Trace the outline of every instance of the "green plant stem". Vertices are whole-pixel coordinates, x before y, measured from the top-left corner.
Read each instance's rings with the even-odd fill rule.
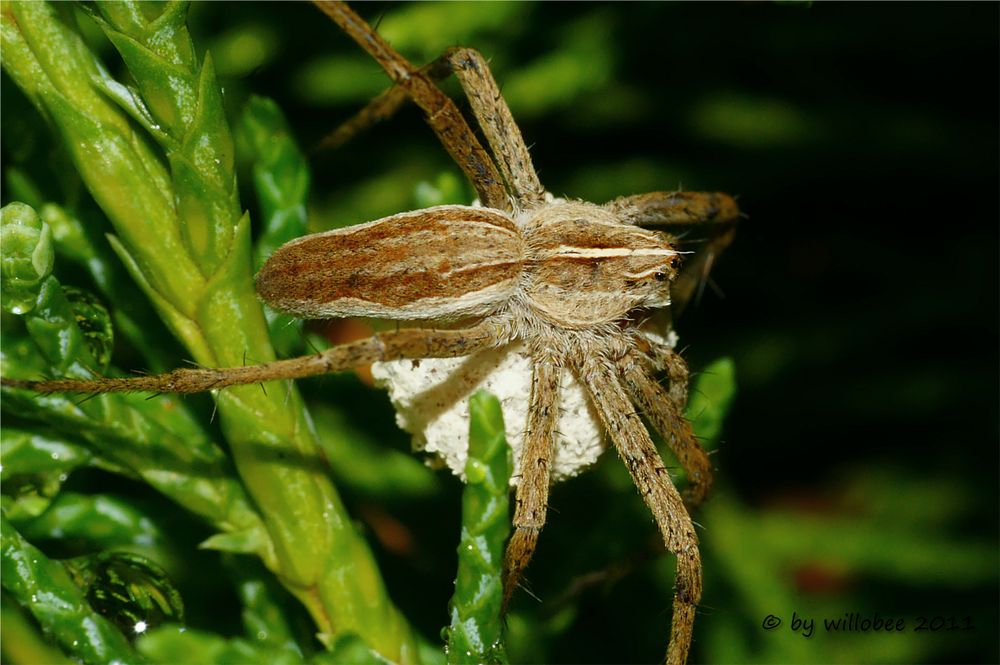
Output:
[[[509,482],[511,470],[511,452],[506,440],[500,402],[493,396],[481,390],[470,398],[470,426],[468,459],[466,466],[467,483],[463,491],[462,529],[458,552],[459,563],[455,591],[451,605],[451,625],[447,630],[448,636],[447,663],[506,663],[507,659],[502,639],[503,625],[501,617],[503,598],[502,574],[504,545],[510,530],[509,503]]]
[[[241,541],[255,544],[254,550],[266,560],[274,561],[273,549],[264,527],[243,486],[233,476],[231,467],[221,448],[213,444],[196,425],[170,406],[171,399],[149,401],[139,395],[113,394],[77,401],[64,395],[37,396],[21,391],[4,389],[3,409],[43,423],[48,427],[87,442],[95,453],[114,468],[125,469],[228,534],[240,534]],[[21,354],[10,358],[4,353],[4,375],[11,376],[50,373],[87,379],[98,365],[77,322],[77,314],[53,274],[51,231],[30,207],[15,202],[0,209],[0,230],[4,252],[0,265],[4,276],[0,292],[6,310],[19,313],[32,350],[31,363]],[[27,475],[38,468],[38,455],[32,455],[31,439],[27,448],[18,445],[15,437],[5,448],[12,449],[11,471]],[[54,450],[51,444],[47,449],[71,460],[70,450]],[[20,337],[16,331],[5,336],[5,344]]]
[[[293,239],[307,233],[306,206],[310,182],[310,172],[304,155],[297,146],[281,110],[273,100],[253,95],[249,100],[238,121],[238,136],[247,156],[251,159],[254,189],[263,220],[262,229],[253,251],[254,270],[259,270],[274,250]],[[301,352],[303,345],[303,321],[264,306],[271,338],[280,355],[290,356]]]
[[[100,3],[103,26],[139,85],[134,93],[109,77],[79,37],[58,16],[51,4],[7,1],[3,10],[3,67],[61,134],[88,189],[111,221],[117,235],[112,245],[170,328],[200,365],[224,367],[274,359],[265,320],[253,290],[248,216],[240,215],[232,166],[232,145],[210,59],[196,63],[184,23],[184,4]],[[243,482],[259,509],[275,549],[275,560],[268,563],[284,584],[308,607],[322,635],[356,631],[377,651],[393,661],[407,662],[417,657],[410,628],[389,600],[368,545],[357,535],[328,476],[303,404],[295,388],[250,386],[225,390],[217,396],[221,424]],[[171,168],[167,170],[144,136],[137,134],[125,113],[107,100],[113,96],[157,140]]]

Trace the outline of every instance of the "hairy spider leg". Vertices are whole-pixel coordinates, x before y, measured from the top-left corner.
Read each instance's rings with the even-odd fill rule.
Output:
[[[697,538],[692,521],[639,415],[635,410],[612,363],[596,354],[587,354],[575,367],[579,377],[587,388],[603,423],[645,502],[653,514],[665,546],[676,558],[675,594],[670,639],[666,659],[668,665],[681,665],[686,662],[690,646],[696,609],[702,590],[701,564]]]
[[[543,203],[545,198],[545,191],[537,175],[522,135],[482,55],[474,49],[459,47],[450,49],[442,56],[449,63],[469,101],[472,110],[490,145],[492,153],[516,200],[518,209],[529,209]]]
[[[700,441],[696,438],[689,422],[683,415],[683,405],[657,381],[652,378],[649,359],[634,353],[626,356],[620,364],[620,372],[632,401],[637,405],[649,422],[660,434],[686,473],[688,484],[683,493],[685,503],[693,509],[702,503],[710,491],[713,483],[713,466]],[[686,377],[682,380],[671,378],[670,387],[680,384],[687,387]]]
[[[459,357],[496,346],[507,341],[505,331],[494,323],[482,323],[474,327],[458,330],[430,330],[410,328],[378,333],[371,337],[331,348],[320,353],[257,365],[230,368],[180,369],[161,375],[124,378],[103,378],[90,380],[62,379],[32,381],[2,378],[2,385],[30,390],[41,393],[68,392],[102,393],[115,392],[192,393],[221,389],[231,386],[300,378],[348,370],[358,366],[386,360]]]
[[[438,81],[454,73],[485,136],[508,187],[521,210],[544,202],[545,192],[534,169],[529,152],[518,127],[482,55],[476,50],[463,47],[453,47],[418,71],[432,80]],[[397,83],[381,93],[367,105],[322,140],[317,149],[331,149],[339,147],[371,126],[392,116],[411,97],[408,89]]]
[[[534,552],[540,532],[545,523],[550,485],[550,466],[559,415],[562,369],[552,357],[534,357],[531,391],[525,436],[519,464],[514,516],[512,522],[513,532],[506,548],[504,566],[504,606],[506,607],[520,579]]]
[[[314,148],[314,152],[338,149],[360,134],[366,131],[376,124],[392,117],[410,98],[407,88],[394,84],[373,99],[364,107],[325,136]],[[443,55],[421,68],[420,72],[434,81],[440,81],[451,74],[451,67]]]
[[[481,201],[488,207],[510,212],[512,207],[501,176],[489,155],[480,143],[452,100],[440,90],[428,75],[410,63],[381,37],[358,15],[344,3],[332,0],[314,0],[315,4],[376,60],[392,80],[406,90],[408,95],[424,112],[428,122],[447,151],[475,188]]]

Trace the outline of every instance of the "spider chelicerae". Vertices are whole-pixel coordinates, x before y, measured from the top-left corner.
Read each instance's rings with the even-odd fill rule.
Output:
[[[306,318],[377,317],[437,326],[400,328],[304,357],[230,369],[180,369],[164,375],[121,379],[26,381],[4,380],[4,384],[45,392],[89,392],[138,391],[187,393],[341,371],[378,361],[465,357],[518,344],[531,363],[530,395],[525,423],[508,423],[523,430],[518,455],[514,528],[505,557],[505,594],[508,601],[532,555],[545,520],[565,373],[572,375],[584,392],[657,522],[667,550],[677,557],[676,589],[667,662],[685,662],[702,585],[698,540],[686,506],[698,505],[711,487],[712,466],[683,415],[687,389],[687,367],[671,345],[639,324],[650,310],[683,308],[721,250],[730,242],[739,211],[732,197],[719,193],[656,192],[625,197],[603,204],[553,199],[540,183],[521,135],[482,56],[474,50],[456,47],[422,69],[411,65],[344,3],[321,1],[316,4],[383,67],[395,84],[330,138],[336,145],[412,99],[425,113],[429,124],[476,190],[481,206],[446,205],[399,214],[370,223],[300,238],[277,249],[257,276],[258,295],[276,309]],[[433,81],[453,73],[459,81],[491,150],[485,150],[454,104]],[[675,238],[655,227],[684,227],[711,224],[711,240],[682,266]],[[684,497],[674,486],[639,413],[660,432],[689,478]],[[656,378],[662,371],[669,381],[666,389]]]

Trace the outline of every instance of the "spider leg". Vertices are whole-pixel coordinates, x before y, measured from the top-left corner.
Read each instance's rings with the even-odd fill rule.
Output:
[[[671,192],[659,191],[619,198],[604,204],[604,207],[617,214],[623,222],[643,226],[670,226],[700,224],[731,224],[737,221],[741,215],[736,201],[728,194],[716,192]]]
[[[544,358],[534,363],[530,401],[526,431],[520,457],[513,524],[514,530],[506,549],[504,567],[504,606],[507,605],[524,569],[533,555],[541,529],[545,524],[550,483],[549,465],[559,412],[561,368],[550,358]]]
[[[502,343],[506,338],[501,325],[483,323],[471,328],[458,330],[429,330],[410,328],[379,333],[369,338],[333,347],[320,353],[256,365],[221,369],[178,369],[162,375],[127,378],[106,378],[90,380],[63,379],[28,381],[2,378],[2,386],[27,389],[40,393],[69,392],[103,393],[116,392],[190,393],[220,389],[231,386],[300,378],[347,370],[362,365],[384,360],[455,357],[470,354]]]
[[[684,370],[680,381],[675,379],[677,370],[667,372],[671,376],[670,393],[651,376],[649,362],[637,353],[626,356],[620,364],[620,371],[629,394],[650,422],[662,436],[685,471],[689,483],[683,494],[687,505],[693,508],[703,501],[711,489],[713,478],[712,464],[706,452],[696,437],[682,411],[683,403],[674,393],[686,391],[687,381],[686,367],[676,353],[670,352],[672,357],[679,361]],[[682,382],[682,391],[674,391],[675,385]]]
[[[693,257],[685,262],[680,273],[671,286],[671,309],[674,316],[678,316],[697,293],[700,299],[701,292],[718,257],[732,242],[735,235],[735,228],[731,227],[716,234],[703,246],[696,251]]]
[[[487,207],[508,211],[513,209],[497,168],[451,99],[440,90],[427,74],[410,63],[394,49],[357,14],[343,2],[331,0],[313,0],[315,4],[378,62],[393,81],[406,90],[409,97],[424,111],[428,123],[452,158],[475,188],[480,199]]]
[[[680,495],[670,480],[669,475],[641,419],[630,402],[613,366],[601,357],[582,358],[577,369],[579,377],[587,388],[605,427],[658,525],[666,548],[676,556],[676,579],[671,633],[666,662],[671,665],[681,665],[686,662],[691,640],[696,608],[700,599],[702,587],[701,566],[697,535]]]
[[[455,74],[481,127],[503,176],[521,208],[530,208],[544,201],[545,191],[538,178],[522,135],[482,55],[473,48],[456,47],[449,49],[441,56],[421,69],[421,73],[434,80],[441,80],[451,73]],[[323,140],[321,148],[339,147],[355,135],[376,123],[393,115],[408,98],[407,90],[400,84],[396,84],[379,95],[363,109]]]
[[[682,227],[700,225],[711,225],[712,233],[707,243],[698,249],[693,257],[685,262],[682,271],[671,286],[671,309],[674,316],[679,315],[706,279],[717,258],[731,243],[734,237],[736,221],[743,216],[735,200],[728,194],[713,192],[652,192],[645,194],[623,197],[604,204],[624,222],[646,227]]]
[[[450,49],[441,57],[448,62],[460,83],[504,177],[521,208],[529,208],[544,201],[545,191],[538,178],[522,135],[491,73],[487,63],[479,52],[470,48],[459,47]]]
[[[382,92],[362,109],[323,138],[314,151],[333,150],[339,148],[374,125],[393,116],[410,98],[406,88],[399,85],[394,85]],[[451,67],[443,55],[419,70],[432,80],[437,81],[445,78],[451,74]]]

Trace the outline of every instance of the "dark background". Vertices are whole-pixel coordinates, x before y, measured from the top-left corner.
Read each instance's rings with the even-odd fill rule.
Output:
[[[686,355],[696,373],[723,355],[734,358],[738,390],[714,459],[719,471],[718,491],[696,519],[702,527],[706,587],[692,659],[723,662],[997,662],[998,420],[998,4],[956,3],[412,4],[365,3],[357,8],[414,61],[424,63],[451,44],[476,47],[491,61],[546,186],[557,195],[601,201],[620,195],[661,189],[718,190],[736,194],[748,218],[712,276],[712,286],[677,324]],[[520,593],[509,626],[512,659],[551,662],[655,662],[661,655],[669,619],[672,559],[650,557],[654,528],[618,461],[608,454],[594,471],[555,487],[547,527],[528,577],[537,600]],[[387,84],[379,69],[313,7],[280,3],[205,3],[193,6],[194,41],[211,49],[234,112],[251,92],[276,98],[307,150]],[[414,624],[432,640],[447,619],[459,509],[459,483],[440,471],[436,491],[421,497],[368,493],[345,475],[339,483],[378,551],[391,593]],[[415,207],[414,188],[456,170],[412,107],[336,152],[313,153],[312,231],[364,221]],[[312,394],[385,446],[406,449],[385,396],[349,377],[313,384]],[[906,619],[904,634],[794,634],[791,613],[820,620],[852,612]],[[574,579],[596,570],[597,583],[562,603]],[[415,546],[399,549],[384,539],[387,519]],[[785,622],[772,632],[760,628],[767,613]],[[242,199],[255,215],[249,189]]]

